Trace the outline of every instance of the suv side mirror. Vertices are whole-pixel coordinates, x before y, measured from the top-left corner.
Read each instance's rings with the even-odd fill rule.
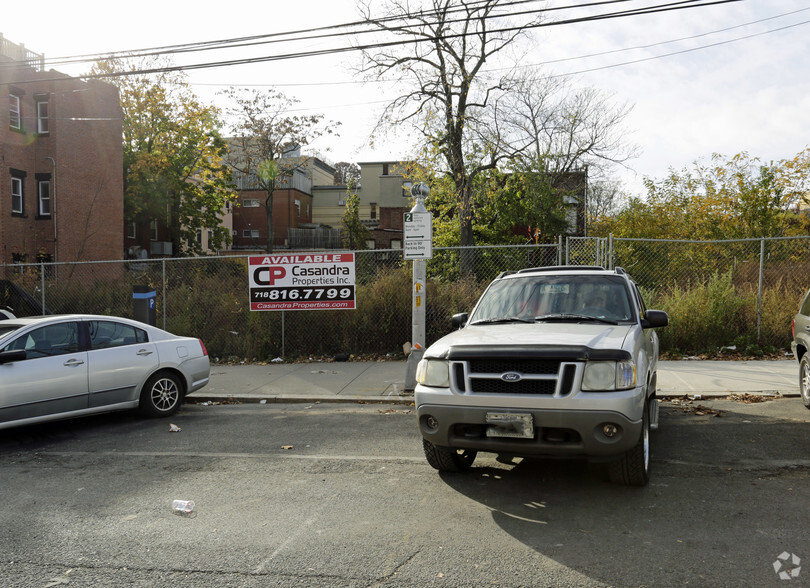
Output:
[[[463,328],[466,324],[468,319],[468,313],[460,313],[452,316],[451,322],[452,326],[457,329]]]
[[[647,310],[641,321],[641,325],[643,329],[662,327],[667,326],[669,322],[667,313],[660,310]]]

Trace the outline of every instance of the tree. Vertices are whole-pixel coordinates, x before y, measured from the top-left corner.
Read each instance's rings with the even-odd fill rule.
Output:
[[[546,76],[537,70],[531,70],[510,82],[511,90],[495,103],[495,119],[499,137],[508,145],[520,145],[520,150],[514,150],[508,166],[516,176],[513,182],[522,193],[521,204],[516,211],[527,225],[533,228],[536,242],[551,242],[556,235],[568,232],[570,224],[569,217],[572,205],[586,196],[585,186],[592,177],[601,175],[607,167],[624,163],[636,155],[637,148],[625,143],[622,127],[631,109],[626,104],[612,105],[609,97],[592,88],[574,88],[566,79]]]
[[[473,189],[476,177],[485,170],[493,169],[506,154],[501,143],[491,136],[486,114],[492,100],[505,90],[506,77],[489,79],[482,70],[485,64],[506,50],[525,30],[536,24],[537,20],[522,21],[520,25],[502,26],[507,20],[498,15],[505,0],[488,0],[460,4],[451,0],[431,0],[429,9],[415,12],[407,2],[396,0],[388,5],[388,17],[379,19],[371,15],[371,1],[361,5],[365,21],[378,30],[401,38],[404,42],[390,49],[365,50],[362,71],[377,77],[391,76],[405,83],[408,89],[386,108],[379,126],[413,123],[437,156],[454,190],[460,230],[460,244],[467,247],[475,244],[473,229]],[[472,273],[472,261],[462,259],[462,273]]]
[[[185,74],[175,72],[129,75],[119,75],[123,72],[139,70],[158,70],[169,64],[164,58],[146,58],[136,61],[128,59],[112,59],[98,62],[93,68],[93,74],[110,74],[110,82],[118,87],[123,111],[125,199],[125,219],[139,221],[162,219],[170,231],[173,255],[180,255],[184,252],[203,253],[196,237],[198,231],[207,230],[210,234],[209,245],[220,247],[230,242],[230,233],[222,224],[220,216],[226,202],[236,198],[231,186],[231,173],[223,160],[227,147],[219,132],[219,112],[213,106],[204,106],[189,88]]]
[[[361,221],[359,215],[359,197],[355,191],[349,189],[346,201],[346,209],[342,217],[343,239],[343,245],[351,250],[362,250],[367,249],[367,242],[370,238],[370,233],[367,227]]]
[[[356,163],[338,162],[335,166],[334,183],[337,185],[344,185],[356,188],[360,187],[361,169]]]
[[[240,90],[231,88],[223,92],[232,104],[226,110],[233,135],[230,141],[231,153],[228,160],[233,169],[265,192],[266,226],[266,252],[272,252],[274,239],[273,216],[273,193],[279,181],[291,179],[296,170],[305,169],[309,158],[286,156],[311,143],[324,134],[334,134],[339,123],[327,122],[321,114],[299,116],[288,114],[298,100],[287,97],[278,91]],[[274,161],[277,167],[276,174],[260,173],[259,167],[268,161]]]
[[[805,232],[805,224],[795,213],[796,205],[801,199],[810,177],[810,166],[802,166],[810,151],[805,151],[793,159],[765,164],[745,153],[740,153],[728,159],[718,154],[713,155],[709,163],[697,161],[691,169],[673,170],[663,180],[647,179],[645,183],[647,191],[646,199],[632,198],[611,221],[603,224],[599,232],[611,232],[621,237],[687,239],[707,240],[786,236]]]

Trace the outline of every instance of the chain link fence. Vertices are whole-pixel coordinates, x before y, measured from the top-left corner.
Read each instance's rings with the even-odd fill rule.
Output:
[[[18,316],[52,313],[89,313],[133,317],[133,287],[146,285],[157,292],[157,326],[178,334],[201,337],[214,358],[257,360],[329,356],[340,353],[402,358],[411,336],[412,264],[402,259],[401,250],[355,251],[357,310],[253,311],[249,309],[248,256],[206,257],[151,260],[0,265],[0,306],[8,306]],[[573,237],[549,245],[495,246],[468,248],[436,248],[427,264],[426,325],[428,345],[451,330],[449,318],[456,312],[469,311],[488,283],[502,271],[550,265],[596,265],[625,268],[642,287],[648,306],[669,311],[672,325],[659,331],[663,350],[689,352],[726,347],[748,349],[771,347],[781,351],[789,348],[791,319],[810,280],[810,238],[762,239],[711,242]],[[462,276],[461,266],[473,268],[472,275]]]

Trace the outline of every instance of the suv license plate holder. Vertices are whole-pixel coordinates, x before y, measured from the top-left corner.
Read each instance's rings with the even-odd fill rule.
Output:
[[[486,437],[501,437],[516,438],[533,439],[535,435],[534,428],[533,415],[524,413],[503,413],[487,412],[486,417],[487,428],[486,431]]]

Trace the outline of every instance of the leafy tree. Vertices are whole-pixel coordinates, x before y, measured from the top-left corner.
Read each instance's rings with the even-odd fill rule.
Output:
[[[807,224],[794,212],[810,179],[810,166],[803,165],[810,157],[806,151],[789,160],[765,164],[743,152],[727,159],[716,153],[709,163],[695,162],[692,169],[674,170],[663,180],[646,179],[647,198],[632,198],[616,216],[600,225],[599,232],[603,234],[611,232],[618,236],[628,237],[708,240],[784,236],[803,233]]]
[[[189,88],[185,74],[176,72],[122,75],[121,72],[140,70],[158,71],[169,64],[164,58],[144,58],[137,61],[126,59],[113,59],[98,62],[93,68],[93,74],[110,74],[110,82],[118,87],[123,111],[125,199],[125,219],[136,221],[162,219],[171,233],[173,255],[203,252],[195,237],[198,231],[211,231],[210,247],[221,247],[230,242],[230,233],[222,224],[220,215],[226,202],[234,200],[230,171],[223,160],[227,147],[219,132],[219,114],[216,108],[203,105]]]
[[[222,93],[231,101],[227,112],[233,136],[230,140],[230,154],[227,161],[236,172],[265,192],[266,226],[266,252],[272,252],[274,240],[273,217],[273,193],[279,182],[290,180],[295,172],[306,168],[309,158],[288,156],[293,152],[310,144],[322,135],[335,133],[338,123],[326,122],[321,114],[297,116],[289,113],[298,101],[276,91],[240,90],[230,88]],[[260,166],[266,166],[268,161],[275,161],[276,173],[267,173],[271,168],[264,167],[265,173],[260,173]]]
[[[347,194],[346,205],[346,209],[342,218],[343,238],[343,245],[351,250],[362,250],[367,249],[367,242],[370,238],[370,233],[368,229],[362,222],[359,215],[359,195],[354,191],[349,189]]]

